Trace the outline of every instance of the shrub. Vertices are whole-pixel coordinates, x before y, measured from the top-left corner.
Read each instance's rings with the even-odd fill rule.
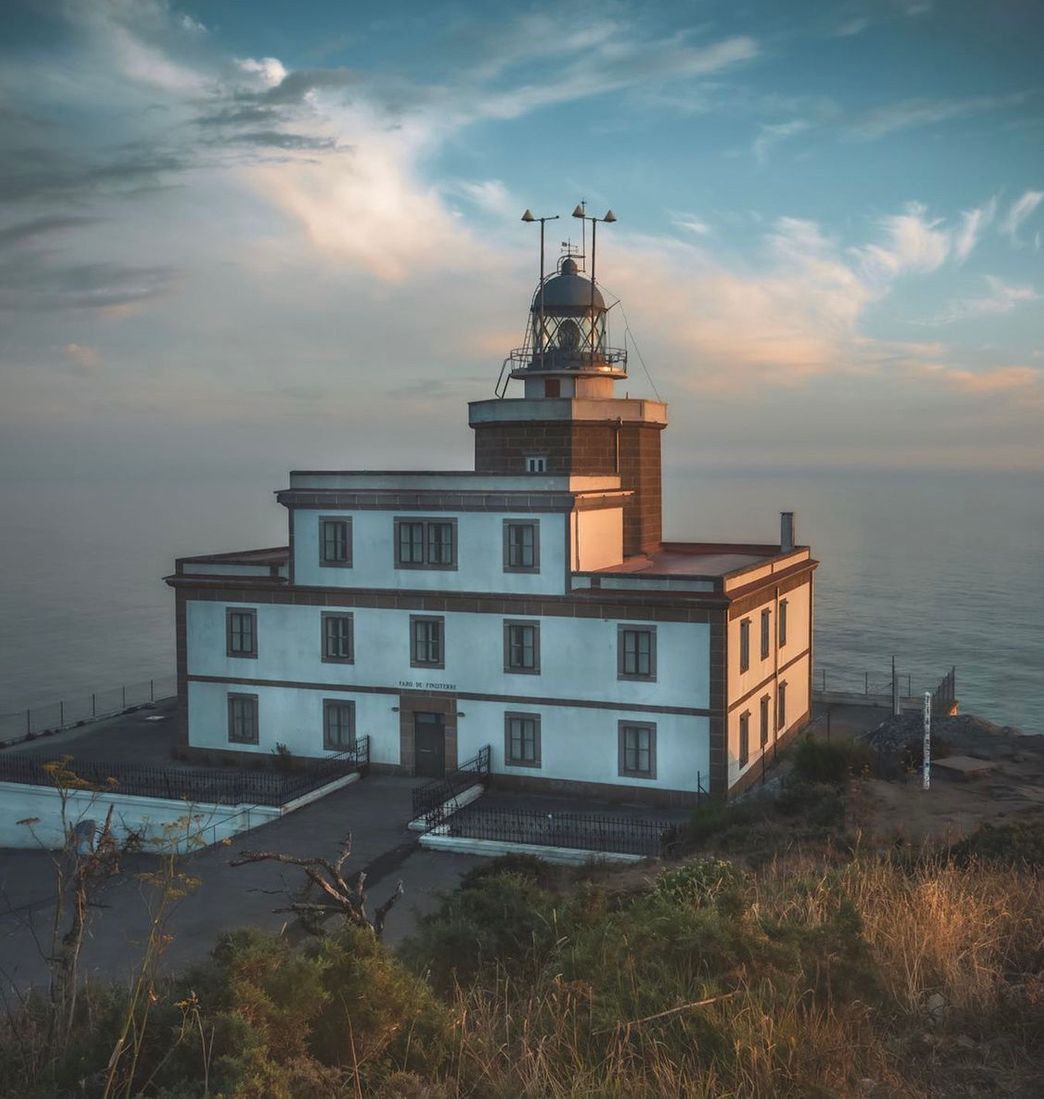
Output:
[[[273,750],[274,763],[276,770],[284,774],[292,772],[296,766],[296,762],[292,753],[289,749],[286,744],[280,742],[276,744]]]
[[[726,860],[711,858],[696,861],[663,872],[656,881],[655,893],[678,903],[706,904],[726,890],[735,888],[740,879],[732,863]]]
[[[975,860],[1010,866],[1022,865],[1038,869],[1044,866],[1044,820],[1038,817],[1007,822],[998,826],[985,821],[971,834],[951,847],[951,856],[959,865],[966,866]]]
[[[870,768],[870,753],[864,744],[852,742],[818,740],[809,736],[800,740],[796,746],[792,757],[794,773],[804,782],[842,784],[854,775],[862,774]]]

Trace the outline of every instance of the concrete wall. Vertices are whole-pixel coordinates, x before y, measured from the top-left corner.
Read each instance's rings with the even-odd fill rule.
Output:
[[[400,764],[400,692],[432,691],[457,700],[458,760],[468,759],[484,744],[492,744],[495,761],[502,759],[505,710],[545,714],[542,777],[636,785],[642,782],[617,776],[617,723],[623,716],[658,723],[658,777],[653,784],[674,789],[695,789],[695,773],[707,773],[706,718],[645,712],[641,707],[709,708],[709,625],[696,623],[657,623],[657,678],[655,683],[617,680],[618,622],[550,616],[530,619],[540,623],[540,674],[506,673],[503,666],[503,617],[490,614],[445,613],[445,669],[423,669],[410,667],[409,610],[355,608],[355,664],[323,663],[320,658],[321,607],[257,605],[258,659],[229,658],[224,654],[225,604],[190,601],[187,606],[190,744],[196,748],[228,749],[226,695],[237,690],[259,695],[259,745],[234,745],[239,750],[269,754],[279,741],[301,756],[322,756],[322,699],[339,698],[355,700],[357,734],[371,736],[371,761],[378,764]],[[229,678],[232,682],[197,682],[193,676]],[[600,706],[569,705],[581,699]],[[482,694],[483,699],[463,698],[461,694]]]
[[[786,645],[781,648],[777,645],[778,637],[778,600],[770,593],[764,603],[730,620],[728,624],[728,661],[729,703],[733,704],[775,673],[776,668],[785,664],[809,647],[811,636],[809,611],[810,583],[806,582],[781,596],[788,601],[788,628]],[[740,672],[740,641],[741,621],[746,617],[750,620],[750,663],[747,672]],[[771,615],[770,644],[767,658],[761,659],[761,609],[768,609]]]
[[[392,589],[405,586],[411,589],[536,594],[561,594],[565,591],[566,516],[562,514],[460,513],[434,512],[430,517],[457,521],[457,569],[396,569],[395,517],[426,518],[426,513],[294,509],[295,584],[311,586]],[[540,523],[540,571],[536,573],[505,572],[503,558],[503,520]],[[322,567],[319,563],[319,517],[325,515],[352,517],[353,567]]]
[[[116,835],[122,839],[132,832],[141,833],[154,851],[177,849],[181,852],[217,842],[279,817],[280,808],[266,806],[197,804],[108,792],[73,791],[68,793],[66,823],[71,826],[82,820],[94,820],[100,831],[111,804]],[[64,846],[65,836],[59,793],[53,788],[0,781],[0,800],[5,810],[0,817],[0,848],[57,849]],[[36,819],[32,825],[19,823],[28,819]]]
[[[623,535],[624,513],[622,508],[610,508],[601,510],[580,511],[573,514],[572,558],[574,570],[591,571],[620,564],[623,559]]]

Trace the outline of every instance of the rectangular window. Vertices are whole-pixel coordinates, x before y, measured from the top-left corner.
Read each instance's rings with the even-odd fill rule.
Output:
[[[763,750],[769,742],[770,720],[769,714],[770,702],[770,695],[765,695],[760,700],[760,743]]]
[[[740,624],[740,649],[739,654],[740,668],[740,672],[745,672],[749,669],[750,663],[750,619],[743,619]]]
[[[745,712],[740,715],[739,724],[739,765],[741,768],[746,767],[749,761],[750,747],[750,738],[749,734],[750,716],[750,712]]]
[[[456,569],[457,565],[457,519],[444,520],[396,518],[395,522],[396,568]]]
[[[323,699],[323,746],[325,750],[341,752],[351,750],[355,745],[355,701]]]
[[[656,778],[656,727],[652,724],[643,724],[628,722],[619,722],[619,775],[652,779]]]
[[[340,613],[323,613],[321,617],[322,623],[322,662],[352,663],[354,658],[353,615]]]
[[[618,629],[618,679],[656,680],[656,627],[636,627],[620,625]]]
[[[528,456],[526,459],[526,469],[527,473],[544,473],[547,469],[547,460],[546,456]]]
[[[778,644],[781,648],[787,644],[787,623],[788,601],[785,599],[779,603],[778,620]]]
[[[767,609],[761,612],[761,660],[769,659],[771,643],[771,612]]]
[[[444,621],[441,617],[411,616],[410,620],[411,640],[411,666],[444,668],[444,648],[443,627]]]
[[[505,718],[505,761],[508,765],[540,768],[541,761],[540,716],[535,714],[519,713],[506,713]]]
[[[256,610],[250,609],[226,608],[226,626],[227,656],[241,658],[257,658],[257,643]]]
[[[783,682],[778,685],[777,692],[777,730],[783,730],[786,725],[786,692],[787,684]]]
[[[539,572],[539,526],[537,522],[522,522],[505,520],[503,528],[504,532],[504,563],[503,567],[505,572]]]
[[[351,518],[319,517],[319,535],[320,567],[351,567],[352,560]]]
[[[539,623],[522,622],[504,621],[504,668],[505,672],[537,674],[540,670]]]
[[[228,739],[230,743],[254,745],[259,744],[258,696],[247,694],[228,694]]]

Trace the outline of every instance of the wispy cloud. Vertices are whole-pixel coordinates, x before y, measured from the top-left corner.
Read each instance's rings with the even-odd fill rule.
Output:
[[[948,324],[958,321],[1006,314],[1023,304],[1042,300],[1041,296],[1030,286],[1015,286],[1007,284],[995,276],[989,275],[984,277],[988,293],[979,297],[962,299],[953,303],[938,315],[916,323],[933,326]]]
[[[955,236],[953,245],[954,255],[959,262],[965,261],[974,249],[986,228],[990,225],[995,215],[997,202],[995,197],[991,197],[985,204],[962,212],[961,225]]]
[[[1027,102],[1029,93],[1016,93],[1009,95],[937,99],[922,97],[903,100],[872,109],[846,120],[844,129],[849,136],[857,140],[872,141],[900,131],[934,125],[944,122],[987,114]]]
[[[885,236],[885,243],[873,243],[853,248],[852,253],[856,258],[865,277],[874,280],[891,280],[907,272],[927,273],[937,270],[946,261],[952,246],[950,233],[945,229],[941,218],[927,219],[927,207],[919,203],[909,203],[902,214],[886,216],[880,223]]]
[[[783,141],[812,129],[814,123],[808,119],[797,118],[782,123],[760,124],[759,132],[752,145],[752,152],[757,162],[763,165],[767,162],[770,150]]]
[[[1036,191],[1028,190],[1020,198],[1013,202],[1006,215],[999,227],[1000,231],[1009,237],[1013,244],[1020,245],[1019,231],[1024,222],[1034,213],[1044,199],[1044,191]]]

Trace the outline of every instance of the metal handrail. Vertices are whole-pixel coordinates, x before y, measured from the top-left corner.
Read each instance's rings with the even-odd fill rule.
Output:
[[[510,363],[512,367],[512,373],[523,370],[537,372],[544,370],[579,370],[603,367],[609,367],[612,372],[626,370],[628,355],[626,349],[610,348],[592,352],[579,350],[564,352],[556,348],[548,348],[542,353],[527,345],[512,350],[505,361],[501,372]]]
[[[442,818],[442,806],[460,792],[473,784],[476,777],[489,776],[491,768],[491,747],[486,745],[471,759],[462,764],[442,778],[435,779],[413,790],[412,797],[413,819],[424,818],[429,824],[440,823]]]

